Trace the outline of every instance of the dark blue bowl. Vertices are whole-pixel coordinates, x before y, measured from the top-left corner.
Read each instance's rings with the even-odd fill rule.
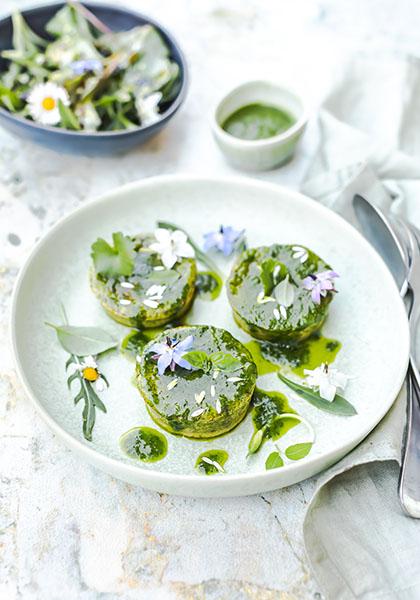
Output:
[[[138,25],[151,24],[158,30],[170,50],[171,58],[179,65],[180,71],[179,88],[175,97],[163,113],[159,121],[150,125],[121,131],[88,133],[67,130],[54,127],[44,126],[9,112],[0,106],[0,123],[4,128],[21,137],[60,152],[88,155],[107,155],[125,152],[143,143],[162,129],[174,115],[185,99],[187,88],[187,65],[183,54],[176,41],[169,32],[153,20],[140,14],[121,8],[116,8],[109,5],[83,3],[87,8],[114,31],[128,30]],[[52,5],[36,7],[22,12],[24,18],[32,29],[42,37],[47,37],[44,29],[47,22],[65,3],[57,3]],[[0,51],[12,48],[12,25],[11,16],[0,21]],[[9,63],[0,58],[0,71],[4,71]]]

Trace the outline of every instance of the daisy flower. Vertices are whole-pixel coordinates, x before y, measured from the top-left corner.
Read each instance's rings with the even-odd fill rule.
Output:
[[[79,371],[82,377],[87,381],[95,385],[96,392],[103,392],[108,385],[108,384],[104,376],[100,373],[96,362],[93,356],[87,356],[81,364],[71,363],[68,369],[69,374]]]
[[[155,230],[154,234],[157,241],[150,245],[150,249],[160,255],[163,264],[167,269],[171,269],[180,258],[193,258],[195,254],[192,246],[188,243],[186,234],[179,230],[171,231],[161,228]]]
[[[27,102],[30,115],[36,121],[44,125],[55,125],[60,122],[59,101],[61,100],[64,105],[69,106],[70,100],[67,92],[63,87],[51,82],[46,82],[35,86],[28,95]]]

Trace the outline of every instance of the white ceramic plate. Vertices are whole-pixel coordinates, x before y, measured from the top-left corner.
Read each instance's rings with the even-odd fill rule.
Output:
[[[382,260],[358,232],[337,215],[306,197],[278,186],[245,179],[218,179],[165,176],[146,180],[126,186],[84,206],[63,219],[38,243],[21,272],[15,290],[12,312],[12,337],[18,371],[33,404],[54,432],[83,458],[118,478],[166,493],[199,496],[227,496],[251,494],[286,486],[313,475],[337,461],[358,444],[382,418],[391,406],[402,384],[408,360],[408,328],[405,310],[393,280]],[[68,355],[62,350],[53,331],[44,325],[45,321],[60,322],[59,304],[63,301],[72,325],[98,325],[123,338],[129,330],[112,321],[105,315],[89,289],[88,276],[91,243],[99,236],[109,238],[114,230],[129,233],[154,230],[156,219],[171,220],[184,228],[199,242],[204,232],[217,228],[221,222],[246,229],[249,246],[276,242],[305,244],[330,263],[341,276],[337,285],[339,292],[332,303],[323,334],[339,339],[343,345],[335,365],[352,377],[345,396],[357,407],[358,415],[348,418],[330,415],[314,408],[284,387],[275,375],[260,377],[260,388],[285,392],[296,410],[314,425],[317,441],[308,457],[267,472],[263,463],[273,448],[268,441],[259,453],[246,460],[247,445],[252,432],[250,417],[231,433],[214,441],[196,442],[167,434],[169,449],[165,460],[147,465],[122,456],[118,442],[121,434],[136,425],[154,426],[132,381],[134,365],[117,351],[100,360],[111,386],[101,397],[109,410],[107,414],[98,412],[92,443],[85,442],[81,432],[81,404],[75,407],[66,386],[64,364]],[[224,291],[216,302],[196,301],[187,322],[212,324],[228,329],[243,342],[251,339],[234,324]],[[212,448],[225,448],[229,454],[225,475],[206,477],[193,470],[199,452]],[[298,425],[287,434],[289,442],[303,441],[304,427]],[[227,273],[231,263],[220,261],[221,268]]]

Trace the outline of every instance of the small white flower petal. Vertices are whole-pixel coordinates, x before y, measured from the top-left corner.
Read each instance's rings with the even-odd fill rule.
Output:
[[[148,307],[151,308],[155,309],[156,308],[159,306],[159,303],[155,300],[148,298],[150,299],[145,299],[143,300],[143,304]]]
[[[106,385],[105,380],[101,377],[100,377],[96,380],[95,384],[95,387],[96,391],[100,393],[104,391],[106,389]]]
[[[172,381],[167,384],[167,390],[169,391],[173,389],[178,383],[178,379],[176,378],[172,380]]]
[[[194,397],[197,404],[201,404],[204,399],[205,395],[205,391],[203,389],[200,393],[196,393]]]
[[[199,408],[191,413],[191,417],[194,418],[199,416],[205,412],[205,409],[203,408]]]
[[[320,383],[319,388],[319,393],[321,397],[331,403],[334,399],[336,394],[336,386],[330,383],[328,379],[326,378]]]
[[[210,390],[211,397],[215,397],[216,392],[215,387],[214,385],[211,385]]]
[[[215,408],[217,413],[221,415],[222,409],[221,403],[219,398],[218,397],[215,403]]]
[[[280,320],[281,316],[278,308],[274,308],[273,310],[273,314],[276,319],[279,320]]]
[[[84,358],[83,366],[84,368],[88,367],[92,368],[97,369],[97,364],[93,356],[89,355]]]
[[[127,306],[131,304],[132,302],[131,300],[124,298],[123,298],[119,300],[119,304],[123,306]]]
[[[133,283],[126,281],[122,281],[124,282],[120,282],[120,286],[127,289],[133,289],[135,287]]]
[[[243,378],[235,376],[227,378],[227,381],[230,382],[234,383],[239,382],[243,380]]]

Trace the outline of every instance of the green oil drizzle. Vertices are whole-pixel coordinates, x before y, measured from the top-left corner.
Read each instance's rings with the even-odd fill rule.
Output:
[[[281,414],[290,413],[297,414],[291,407],[285,395],[281,393],[273,391],[266,391],[256,387],[251,404],[251,414],[255,432],[263,430],[262,441],[260,447],[267,439],[277,440],[298,424],[297,420],[289,418],[282,418]]]
[[[219,296],[222,289],[223,284],[222,280],[218,274],[214,272],[210,271],[202,271],[198,273],[196,281],[196,288],[198,297],[203,300],[210,301],[215,300]]]
[[[331,364],[335,359],[342,346],[340,342],[335,339],[327,338],[318,333],[316,333],[309,338],[294,344],[290,343],[282,344],[278,343],[264,342],[253,340],[245,344],[252,355],[260,376],[278,371],[282,368],[292,371],[299,376],[304,376],[304,369],[315,369],[323,363]]]
[[[228,453],[224,450],[216,449],[212,449],[214,450],[209,450],[202,453],[198,456],[195,466],[198,471],[203,474],[208,475],[213,475],[217,474],[221,472],[216,466],[210,463],[203,460],[203,458],[218,463],[222,469],[227,461],[228,459]]]
[[[277,107],[256,103],[250,104],[238,109],[226,119],[222,126],[225,131],[237,138],[249,140],[255,140],[269,138],[279,134],[287,130],[295,123],[295,119],[289,113],[282,109]]]
[[[155,462],[161,460],[166,456],[168,447],[166,437],[161,433],[155,429],[147,427],[136,427],[131,429],[122,435],[119,442],[121,449],[128,457],[146,462]]]

